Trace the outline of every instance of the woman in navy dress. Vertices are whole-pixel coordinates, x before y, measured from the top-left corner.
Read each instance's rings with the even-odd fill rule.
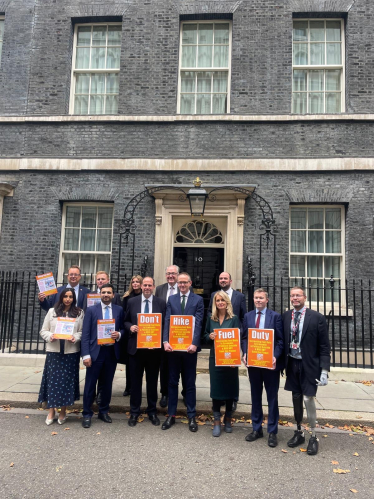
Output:
[[[38,402],[41,403],[45,402],[49,410],[46,420],[46,424],[50,426],[57,417],[55,408],[61,408],[60,414],[58,418],[58,423],[62,424],[66,422],[66,406],[73,405],[75,400],[80,400],[79,383],[80,343],[82,332],[84,312],[76,306],[76,297],[74,289],[67,288],[61,292],[58,302],[54,307],[49,310],[45,318],[40,334],[42,338],[46,341],[46,349],[47,353],[39,395]],[[61,340],[55,339],[54,334],[58,317],[66,317],[75,319],[71,338],[66,340]]]

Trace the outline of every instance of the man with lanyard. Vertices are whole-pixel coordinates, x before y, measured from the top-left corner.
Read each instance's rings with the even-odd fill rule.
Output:
[[[315,398],[318,386],[325,386],[328,382],[328,373],[330,369],[330,348],[327,324],[324,316],[318,312],[308,309],[305,305],[307,299],[304,289],[299,287],[293,287],[290,292],[290,299],[293,309],[283,313],[284,335],[284,343],[290,347],[285,349],[286,384],[285,389],[292,392],[294,412],[297,428],[292,438],[288,441],[287,445],[293,448],[305,442],[305,437],[301,427],[303,416],[303,399],[307,412],[308,422],[311,429],[311,437],[308,444],[307,451],[309,455],[317,454],[319,445],[315,430],[316,426],[316,411]]]

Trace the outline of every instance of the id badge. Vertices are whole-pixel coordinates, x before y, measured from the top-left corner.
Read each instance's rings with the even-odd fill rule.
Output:
[[[300,347],[299,346],[298,344],[293,342],[291,345],[291,348],[295,350],[296,350]]]

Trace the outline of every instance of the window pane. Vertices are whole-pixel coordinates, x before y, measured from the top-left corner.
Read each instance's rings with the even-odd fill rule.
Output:
[[[341,44],[339,43],[328,43],[326,48],[327,50],[327,64],[341,64]]]
[[[199,24],[198,31],[198,43],[201,44],[213,44],[213,24]]]
[[[308,277],[323,277],[323,257],[321,256],[309,256],[308,258],[307,256],[308,270]]]
[[[293,277],[305,277],[305,257],[303,256],[291,256],[290,261],[290,276]]]
[[[119,45],[121,44],[122,30],[122,26],[118,25],[116,26],[108,26],[108,45]]]
[[[341,251],[341,232],[339,231],[326,231],[325,237],[326,241],[326,253],[340,253]]]
[[[306,44],[294,44],[293,48],[294,58],[294,65],[304,65],[308,64],[308,45]]]
[[[305,93],[294,93],[293,96],[293,105],[292,110],[293,108],[293,113],[300,114],[306,114],[307,112],[307,94]]]
[[[108,96],[106,96],[105,107],[105,114],[117,114],[118,112],[118,96],[110,95]]]
[[[308,248],[308,252],[313,253],[322,253],[324,252],[323,243],[323,231],[309,231],[308,233],[309,243]]]
[[[69,250],[67,251],[75,250],[75,251],[79,250],[79,229],[71,229],[67,228],[66,230],[65,228],[65,233],[64,250]]]
[[[227,92],[227,82],[228,74],[225,72],[214,72],[213,75],[213,91],[216,92]]]
[[[213,94],[213,108],[212,113],[215,114],[225,114],[227,111],[227,96],[224,94]]]
[[[341,71],[339,70],[333,70],[331,71],[327,71],[325,72],[326,76],[326,91],[340,91],[340,81]]]
[[[91,94],[100,94],[105,92],[105,75],[100,74],[98,75],[93,74],[91,80]]]
[[[339,278],[340,280],[340,262],[341,258],[339,257],[325,257],[325,277],[329,277],[333,274],[334,278]]]
[[[323,209],[309,209],[308,216],[308,228],[311,229],[323,229],[323,218],[324,214]]]
[[[113,208],[111,207],[107,207],[109,208],[98,208],[98,222],[97,227],[100,228],[112,228],[113,212]]]
[[[97,211],[96,207],[83,207],[82,210],[82,227],[87,228],[95,228],[96,226],[96,215]]]
[[[329,41],[341,41],[341,22],[339,21],[326,21],[326,40]]]
[[[96,96],[91,96],[90,101],[90,114],[96,115],[97,114],[103,114],[104,110],[104,97],[103,95],[100,95]]]
[[[94,274],[95,272],[95,256],[93,255],[81,255],[81,272],[83,275],[86,274]]]
[[[182,64],[181,62],[182,67],[191,68],[196,67],[196,46],[183,46],[182,49]]]
[[[89,92],[90,75],[88,74],[77,74],[76,77],[76,81],[75,90],[76,94],[88,94]]]
[[[211,46],[203,45],[199,45],[198,48],[198,67],[212,67],[212,51],[213,47]]]
[[[2,20],[4,19],[0,20],[0,37],[1,41],[3,39],[4,31],[4,20]]]
[[[308,39],[308,22],[306,21],[294,21],[293,26],[293,40],[296,41],[307,41]]]
[[[331,114],[336,113],[340,113],[341,111],[341,94],[339,93],[330,93],[326,94],[326,113],[330,113]]]
[[[91,26],[80,26],[79,28],[78,26],[77,41],[77,45],[80,46],[89,46],[91,42]]]
[[[181,94],[181,114],[194,114],[195,112],[195,95],[191,94]]]
[[[291,209],[291,229],[306,229],[306,216],[307,210],[305,209]]]
[[[89,69],[90,48],[79,48],[78,46],[76,53],[76,61],[75,68],[78,69]]]
[[[106,40],[107,26],[93,26],[92,41],[92,45],[96,45],[105,46],[106,44]]]
[[[197,92],[211,92],[211,79],[212,73],[208,72],[198,72],[197,75]]]
[[[307,83],[306,85],[307,79],[307,71],[301,70],[294,70],[293,73],[293,90],[296,91],[305,91],[307,88]]]
[[[196,98],[197,98],[196,105],[196,113],[199,114],[210,114],[211,112],[211,95],[209,94],[198,94]]]
[[[310,41],[323,41],[325,40],[325,36],[324,21],[310,21]]]
[[[1,61],[2,49],[2,45],[3,43],[1,40],[0,43],[0,63]]]
[[[314,91],[323,91],[324,89],[324,72],[322,71],[310,71],[309,74],[309,90]]]
[[[321,65],[325,63],[325,44],[323,43],[312,43],[314,44],[310,44],[310,64],[313,65]]]
[[[106,93],[118,93],[119,91],[119,74],[110,74],[106,75]]]
[[[331,208],[327,208],[325,211],[325,215],[326,219],[325,224],[326,229],[341,229],[341,211],[338,207],[337,209]]]
[[[78,265],[79,267],[79,255],[77,254],[65,254],[64,257],[64,274],[67,274],[69,269],[72,265]]]
[[[111,240],[112,230],[102,229],[103,230],[98,230],[97,237],[97,245],[96,250],[99,251],[110,251],[111,249]]]
[[[107,63],[106,67],[109,69],[119,69],[120,67],[120,52],[122,50],[118,47],[114,48],[108,47],[107,52]]]
[[[306,232],[304,231],[291,231],[291,252],[305,252],[306,250]]]
[[[309,112],[314,114],[319,113],[323,113],[324,111],[323,98],[323,93],[312,93],[314,94],[309,94]]]
[[[66,219],[65,226],[68,227],[80,227],[80,223],[81,207],[75,206],[67,206],[66,211]]]
[[[197,42],[197,25],[195,24],[183,24],[182,37],[182,43],[185,44],[196,44]]]
[[[229,24],[223,23],[225,24],[218,23],[220,24],[215,24],[214,29],[214,43],[217,44],[229,44]]]
[[[194,92],[195,90],[195,73],[193,72],[181,72],[181,91],[184,92]]]
[[[80,250],[83,251],[95,251],[95,245],[96,229],[82,229],[81,232],[81,239]]]
[[[214,49],[214,62],[213,66],[216,67],[228,67],[229,63],[229,47],[227,46],[215,46]]]
[[[110,273],[110,255],[97,255],[97,268],[96,266],[97,271],[100,270]]]
[[[94,69],[104,69],[105,67],[105,48],[92,48],[91,55],[91,68]]]
[[[88,96],[76,96],[74,102],[74,113],[83,115],[88,114]]]

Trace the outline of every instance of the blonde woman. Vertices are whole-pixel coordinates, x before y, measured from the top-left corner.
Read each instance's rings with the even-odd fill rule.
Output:
[[[212,399],[212,404],[214,419],[214,423],[213,436],[219,437],[221,433],[221,405],[226,404],[224,423],[224,431],[228,433],[232,433],[232,427],[231,422],[233,401],[239,397],[239,380],[237,367],[216,367],[215,363],[214,340],[216,336],[214,329],[223,328],[240,328],[240,323],[238,317],[233,314],[232,304],[228,295],[223,291],[218,291],[214,296],[212,306],[212,315],[207,320],[206,328],[204,338],[206,342],[212,344],[210,352],[209,362],[210,384],[210,395]]]
[[[141,286],[144,279],[139,275],[134,275],[131,279],[130,284],[128,289],[123,296],[122,306],[123,305],[124,316],[126,316],[127,306],[128,300],[132,298],[140,295],[142,291]],[[122,396],[129,396],[131,392],[131,379],[129,366],[127,349],[128,345],[128,331],[125,330],[125,336],[121,344],[121,357],[120,362],[126,365],[126,386]]]

